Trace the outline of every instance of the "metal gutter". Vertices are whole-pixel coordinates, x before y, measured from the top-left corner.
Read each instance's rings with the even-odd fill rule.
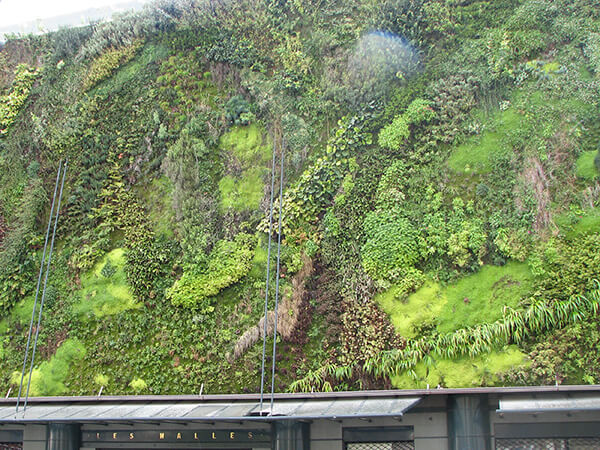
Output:
[[[275,394],[275,400],[347,399],[405,397],[437,395],[466,395],[489,394],[525,394],[554,393],[558,392],[567,393],[600,392],[600,385],[556,385],[558,386],[506,387],[460,388],[444,389],[390,390],[352,391],[308,393],[283,393]],[[260,401],[260,394],[227,394],[205,395],[149,395],[127,396],[69,396],[47,397],[31,397],[28,403],[94,403],[117,402],[184,402],[188,401],[201,402],[219,402]],[[16,404],[16,397],[0,398],[0,405]]]

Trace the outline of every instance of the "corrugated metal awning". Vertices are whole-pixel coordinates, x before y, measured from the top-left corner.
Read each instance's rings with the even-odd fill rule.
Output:
[[[547,412],[578,411],[596,411],[600,410],[600,394],[554,394],[556,395],[514,396],[507,396],[502,398],[499,403],[498,413],[524,413]]]
[[[260,414],[260,405],[257,401],[243,402],[131,402],[95,404],[91,403],[40,403],[30,404],[24,414],[21,410],[16,416],[14,406],[0,406],[0,423],[47,422],[51,421],[66,422],[81,422],[158,421],[162,420],[175,421],[270,421],[284,419],[322,419],[401,416],[420,401],[422,397],[398,397],[394,398],[329,399],[304,399],[275,402],[272,415],[265,415],[270,412],[269,402],[263,405],[263,415]]]

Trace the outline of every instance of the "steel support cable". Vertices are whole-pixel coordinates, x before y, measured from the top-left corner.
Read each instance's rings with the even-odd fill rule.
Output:
[[[270,260],[271,256],[273,211],[274,193],[275,167],[276,153],[276,144],[274,138],[272,163],[271,182],[271,188],[269,210],[268,246],[266,277],[266,285],[264,309],[263,338],[262,360],[261,375],[260,400],[260,413],[262,414],[264,391],[265,369],[266,347],[267,335],[268,313],[269,280],[270,276]]]
[[[42,295],[38,317],[35,337],[32,352],[32,356],[26,393],[23,410],[25,412],[27,406],[35,357],[41,322],[43,308],[45,300],[48,277],[55,238],[60,209],[61,201],[68,163],[68,161],[65,161],[57,205],[54,223],[48,258],[46,264],[46,271],[44,275],[44,282],[42,290]]]
[[[270,414],[272,415],[273,411],[274,395],[275,368],[276,358],[276,347],[277,331],[278,309],[280,276],[280,264],[281,242],[281,234],[283,210],[282,198],[283,194],[284,159],[285,141],[282,139],[281,148],[281,159],[280,176],[279,209],[278,228],[278,240],[277,255],[276,278],[275,303],[274,318],[273,345],[271,389]]]
[[[60,175],[62,167],[62,160],[60,160],[55,182],[55,187],[50,210],[43,251],[37,283],[35,296],[29,328],[25,354],[22,369],[19,389],[17,399],[15,414],[18,413],[23,384],[26,365],[28,359],[33,327],[41,283],[42,276],[45,263],[48,240],[53,216],[54,216],[54,207],[60,179]]]

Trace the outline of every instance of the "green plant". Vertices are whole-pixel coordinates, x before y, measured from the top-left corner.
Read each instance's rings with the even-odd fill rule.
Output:
[[[114,71],[120,66],[128,62],[135,57],[136,54],[143,44],[142,40],[135,40],[132,44],[116,48],[111,48],[105,51],[92,62],[83,81],[83,90],[87,91],[103,80],[111,76]]]
[[[375,280],[384,280],[393,281],[400,278],[419,261],[421,252],[421,237],[414,226],[396,210],[369,212],[365,218],[364,228],[367,239],[361,250],[361,259],[365,272]]]
[[[593,151],[589,151],[581,154],[576,162],[576,172],[577,176],[584,179],[591,180],[598,178],[600,176],[599,172],[600,172],[599,166],[600,162],[600,153]]]
[[[135,301],[127,281],[125,270],[126,259],[124,249],[119,248],[113,250],[96,263],[92,269],[82,275],[81,280],[82,289],[78,294],[81,300],[74,305],[75,312],[91,316],[102,317],[118,314],[126,310],[142,307]]]
[[[21,64],[16,68],[14,80],[9,93],[0,97],[0,138],[7,134],[10,128],[28,97],[33,85],[39,74],[38,68],[31,68],[24,64]]]
[[[298,229],[307,224],[315,223],[319,214],[331,202],[343,179],[346,171],[351,170],[356,167],[355,157],[359,150],[371,144],[371,135],[365,129],[364,117],[344,117],[338,123],[334,136],[330,138],[325,150],[325,154],[317,158],[302,174],[296,183],[285,192],[283,200],[284,218],[284,229],[286,234],[290,234],[293,229]],[[261,229],[266,230],[268,225],[263,221]],[[276,215],[279,209],[277,204]]]
[[[234,241],[228,241],[222,240],[217,243],[208,257],[208,261],[204,267],[191,267],[186,270],[180,279],[175,282],[166,292],[166,296],[174,305],[194,308],[206,313],[214,311],[215,296],[221,291],[242,279],[250,271],[253,254],[252,244],[253,238],[249,235],[241,233],[236,236]]]
[[[134,392],[138,393],[142,392],[147,389],[148,385],[147,384],[143,379],[139,378],[135,378],[129,383],[129,387],[131,387],[132,388]]]
[[[34,369],[32,374],[30,394],[36,396],[55,396],[63,394],[68,391],[65,384],[68,380],[69,371],[71,367],[86,356],[86,350],[82,343],[75,338],[69,338],[63,342],[49,361],[42,362],[39,367]],[[12,373],[11,383],[15,385],[20,383],[21,373],[17,371]],[[28,375],[26,375],[23,383],[28,383]]]
[[[536,301],[523,311],[518,311],[508,307],[504,309],[503,318],[491,324],[484,324],[474,327],[460,329],[448,334],[428,336],[411,342],[404,348],[381,352],[365,361],[361,369],[377,377],[397,377],[406,372],[413,372],[420,361],[434,357],[453,359],[466,355],[472,358],[490,351],[509,342],[518,343],[531,336],[547,330],[563,328],[569,324],[581,322],[597,314],[600,309],[600,284],[596,282],[596,287],[587,297],[581,296],[573,297],[568,300],[551,302]],[[310,372],[302,379],[298,380],[290,385],[290,390],[322,390],[326,374],[338,379],[350,378],[357,368],[356,364],[339,367],[332,365]]]
[[[419,98],[411,102],[404,114],[399,115],[395,117],[391,124],[384,127],[379,134],[378,142],[380,146],[388,149],[397,150],[404,144],[410,135],[410,126],[415,126],[431,120],[435,117],[435,113],[431,106],[431,102]]]

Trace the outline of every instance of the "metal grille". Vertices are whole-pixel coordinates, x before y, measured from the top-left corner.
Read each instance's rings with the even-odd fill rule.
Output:
[[[21,450],[23,449],[23,445],[20,443],[0,443],[0,450]]]
[[[398,441],[396,442],[388,442],[366,443],[350,443],[346,444],[346,450],[414,450],[414,441]]]
[[[571,438],[565,439],[539,438],[537,439],[496,439],[496,450],[600,450],[600,438]]]

